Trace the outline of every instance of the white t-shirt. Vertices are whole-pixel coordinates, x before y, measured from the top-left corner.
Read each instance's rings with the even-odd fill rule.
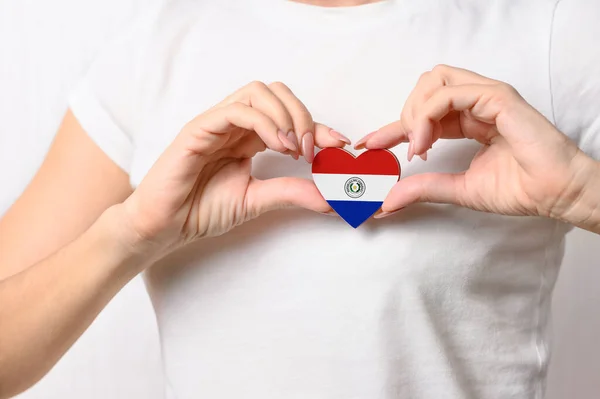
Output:
[[[168,256],[144,275],[158,319],[169,398],[344,399],[471,399],[542,398],[549,355],[550,298],[563,255],[565,224],[539,218],[497,216],[452,206],[420,204],[407,208],[395,217],[368,221],[356,230],[338,218],[300,210],[271,212],[220,237],[203,240]],[[134,187],[186,122],[250,81],[284,81],[307,106],[315,119],[356,140],[396,118],[420,74],[441,63],[462,67],[513,84],[528,101],[591,154],[600,156],[600,23],[599,0],[494,0],[396,0],[346,8],[327,8],[277,0],[202,1],[174,0],[150,11],[102,53],[72,97],[71,108],[93,140],[130,175]],[[427,161],[406,162],[406,145],[394,148],[404,176],[431,171],[464,171],[479,147],[474,141],[456,140],[436,143]],[[270,151],[257,155],[252,171],[259,179],[282,175],[311,177],[311,165]]]

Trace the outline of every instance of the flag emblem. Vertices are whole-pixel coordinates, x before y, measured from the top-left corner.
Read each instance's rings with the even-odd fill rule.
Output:
[[[312,171],[315,184],[325,199],[341,218],[356,229],[379,209],[390,190],[397,182],[400,176],[400,166],[397,159],[393,153],[387,150],[368,150],[356,157],[346,150],[338,148],[327,148],[318,152],[313,162]]]
[[[345,185],[345,191],[348,196],[352,198],[359,198],[364,194],[365,190],[365,184],[363,180],[358,177],[353,177],[348,179]]]

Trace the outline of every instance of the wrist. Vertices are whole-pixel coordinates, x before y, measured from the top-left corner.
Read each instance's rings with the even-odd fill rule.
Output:
[[[154,261],[160,257],[161,250],[156,244],[149,241],[143,237],[132,227],[122,204],[117,204],[105,210],[97,221],[96,228],[103,241],[113,258],[113,263],[124,272],[136,274],[142,271],[151,265]]]
[[[594,171],[591,184],[587,192],[586,201],[590,209],[590,215],[584,228],[600,235],[600,162],[592,160],[594,164]]]
[[[577,171],[572,186],[575,187],[574,192],[568,195],[572,200],[570,205],[556,218],[586,230],[592,231],[600,234],[600,163],[582,153],[578,160],[573,164]]]

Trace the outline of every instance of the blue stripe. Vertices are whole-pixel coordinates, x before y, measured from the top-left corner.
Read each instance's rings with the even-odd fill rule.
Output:
[[[327,201],[330,205],[338,214],[341,217],[349,224],[353,227],[356,228],[372,216],[381,206],[384,202],[356,201],[348,201],[336,200],[334,201]]]

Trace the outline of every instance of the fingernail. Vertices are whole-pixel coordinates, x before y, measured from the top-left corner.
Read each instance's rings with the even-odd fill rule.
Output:
[[[364,144],[368,141],[370,137],[376,133],[377,133],[377,131],[373,131],[365,136],[356,143],[354,147],[356,149],[360,149],[364,147]]]
[[[298,149],[298,145],[297,138],[296,134],[292,131],[290,131],[287,133],[287,137],[293,145],[295,149],[294,151],[297,151]]]
[[[409,162],[411,161],[414,155],[414,142],[411,138],[409,145],[407,158]]]
[[[423,161],[427,161],[427,150],[425,153],[421,154],[420,153],[420,157]]]
[[[293,142],[288,138],[289,134],[289,132],[287,137],[282,131],[278,131],[278,137],[284,146],[288,149],[292,151],[296,152],[298,148],[297,147],[294,142]]]
[[[329,134],[334,138],[347,144],[351,144],[351,143],[350,139],[338,132],[332,129],[332,130],[329,131]]]
[[[331,210],[326,212],[321,212],[321,214],[331,216],[335,216],[338,214],[335,211]]]
[[[401,211],[404,208],[401,208],[397,210],[392,212],[382,212],[378,214],[374,215],[374,219],[380,219],[385,218],[389,216],[393,215]]]
[[[312,133],[309,132],[304,135],[302,140],[303,154],[305,158],[308,163],[312,163],[314,159],[314,138]]]

